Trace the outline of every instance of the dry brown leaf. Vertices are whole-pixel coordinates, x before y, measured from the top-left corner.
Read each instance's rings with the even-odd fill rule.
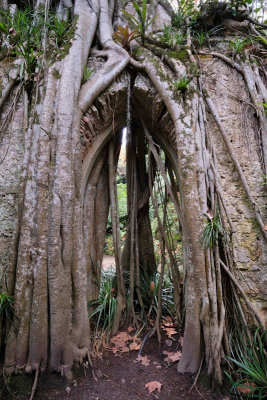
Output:
[[[265,225],[264,230],[267,231],[267,225]]]
[[[150,382],[146,384],[145,383],[145,388],[148,388],[149,392],[150,395],[153,391],[158,390],[159,394],[160,393],[162,385],[160,382],[156,381],[152,381]]]
[[[117,353],[118,349],[116,347],[112,347],[112,350],[113,354]]]
[[[127,341],[132,339],[132,337],[126,332],[121,332],[111,338],[110,342],[114,344],[116,345],[114,346],[121,348],[126,346],[126,343]]]
[[[141,361],[141,364],[144,366],[148,366],[150,363],[150,361],[147,356],[143,356],[139,355],[138,356],[136,359],[137,361]]]
[[[237,386],[237,388],[239,391],[241,393],[245,395],[250,394],[253,390],[253,388],[257,385],[253,382],[245,381],[244,384],[244,386],[248,386],[249,387]]]
[[[168,356],[164,359],[164,361],[173,363],[180,360],[182,353],[180,351],[174,352],[163,351],[163,355],[164,354]]]
[[[127,328],[127,330],[129,333],[133,331],[134,329],[134,328],[130,326],[130,327]]]
[[[168,337],[172,337],[170,336],[177,334],[177,332],[174,328],[170,327],[169,328],[167,327],[163,329],[166,331]]]
[[[126,346],[123,347],[119,350],[124,353],[129,352],[129,348]]]
[[[132,351],[139,350],[141,346],[141,343],[132,342],[129,346],[131,352]]]

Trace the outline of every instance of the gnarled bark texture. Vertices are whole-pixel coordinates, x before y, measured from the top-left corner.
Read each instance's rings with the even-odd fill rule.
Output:
[[[11,373],[16,369],[43,370],[49,366],[71,378],[72,363],[87,357],[90,347],[90,330],[86,301],[97,298],[98,294],[108,211],[111,206],[120,301],[115,328],[119,327],[119,315],[123,311],[125,291],[122,266],[128,266],[131,277],[131,296],[138,284],[140,265],[151,274],[156,268],[149,216],[149,181],[145,158],[147,145],[162,175],[169,195],[174,203],[183,235],[184,261],[184,283],[183,298],[185,317],[183,354],[178,366],[180,372],[197,372],[204,350],[209,373],[221,381],[220,362],[227,349],[232,309],[226,302],[230,290],[232,301],[239,301],[238,305],[253,323],[263,324],[265,306],[261,298],[266,294],[266,210],[264,202],[264,186],[260,184],[262,174],[266,173],[266,114],[261,104],[266,102],[266,72],[251,54],[245,53],[242,60],[237,54],[234,61],[225,55],[225,39],[217,38],[203,54],[192,54],[190,32],[187,30],[187,45],[183,49],[164,47],[158,37],[148,38],[143,47],[136,41],[130,54],[112,39],[113,24],[123,23],[119,2],[104,0],[75,0],[73,9],[72,2],[60,1],[58,14],[66,18],[66,7],[73,12],[74,35],[67,54],[52,64],[43,61],[42,76],[29,95],[23,82],[17,80],[20,61],[0,61],[0,73],[4,87],[0,93],[1,121],[0,198],[1,289],[14,297],[14,322],[6,326],[5,351],[5,371]],[[132,145],[128,156],[129,196],[129,225],[125,247],[121,260],[115,174],[122,128],[128,124]],[[214,219],[216,215],[224,228],[224,240],[206,248],[201,241],[206,218]],[[172,190],[157,153],[158,146],[163,149],[178,182],[179,194]],[[167,6],[160,2],[151,12],[163,15],[154,22],[158,30],[169,19]],[[251,285],[240,290],[235,282],[244,275]],[[179,89],[178,81],[186,75],[191,77],[186,90]],[[92,76],[84,84],[83,75],[85,67],[94,69]],[[127,121],[130,104],[132,108],[132,122]],[[173,281],[179,298],[179,281]],[[49,2],[41,1],[37,4],[48,6]],[[245,298],[245,302],[240,301],[238,295]]]

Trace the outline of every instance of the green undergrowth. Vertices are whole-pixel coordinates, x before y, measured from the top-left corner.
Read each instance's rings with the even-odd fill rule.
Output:
[[[30,7],[23,10],[18,9],[13,15],[6,11],[0,9],[0,53],[10,58],[17,57],[22,60],[20,68],[20,79],[36,81],[40,80],[40,75],[44,60],[44,56],[51,61],[65,57],[69,50],[74,33],[76,20],[72,21],[68,18],[62,21],[55,13],[51,12],[46,20],[43,13],[34,14]]]
[[[89,316],[92,327],[97,331],[104,331],[108,334],[110,331],[116,315],[117,296],[116,275],[114,269],[103,270],[100,285],[99,298],[88,303],[89,311]],[[136,292],[134,298],[134,304],[136,315],[143,319],[142,324],[147,322],[149,320],[155,320],[157,315],[158,307],[159,273],[155,273],[152,277],[142,273],[141,280],[141,293],[144,305],[144,309],[141,309]],[[167,315],[175,318],[175,311],[173,285],[169,274],[165,273],[163,281],[162,296],[162,315],[166,317]],[[129,281],[126,273],[126,305],[122,319],[121,325],[127,324],[130,310],[129,287]]]
[[[227,357],[228,365],[228,371],[224,371],[227,377],[232,386],[231,388],[231,392],[250,398],[262,400],[267,398],[267,330],[260,328],[254,329],[254,334],[252,333],[250,339],[247,335],[246,331],[243,326],[243,329],[234,329],[230,339],[231,357]],[[253,333],[253,328],[249,330]]]

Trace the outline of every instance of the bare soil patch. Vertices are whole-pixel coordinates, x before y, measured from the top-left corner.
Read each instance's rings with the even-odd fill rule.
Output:
[[[227,394],[222,395],[220,391],[215,391],[203,386],[203,378],[200,378],[195,388],[188,392],[194,381],[194,376],[187,374],[182,375],[177,372],[177,363],[167,359],[167,352],[177,354],[180,348],[181,342],[178,337],[172,336],[171,340],[163,331],[163,343],[160,349],[156,337],[149,339],[145,344],[142,353],[142,357],[149,362],[137,361],[139,351],[119,351],[113,353],[115,345],[111,343],[110,348],[103,353],[103,358],[94,360],[94,368],[98,381],[94,380],[90,369],[86,369],[86,378],[83,368],[75,368],[74,373],[78,384],[71,388],[70,394],[66,392],[66,384],[60,374],[45,373],[39,376],[37,389],[34,399],[39,400],[142,400],[148,399],[171,400],[185,399],[190,400],[222,400],[227,398]],[[9,386],[16,392],[15,398],[21,400],[28,400],[34,376],[18,375]],[[154,381],[161,384],[160,392],[156,389],[149,395],[149,389],[154,387],[146,384]],[[5,391],[0,399],[13,399],[12,395]]]

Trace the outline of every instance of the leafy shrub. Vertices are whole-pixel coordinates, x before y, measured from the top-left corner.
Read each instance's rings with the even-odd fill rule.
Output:
[[[225,373],[232,384],[231,391],[237,391],[242,394],[248,395],[248,397],[260,400],[266,398],[267,390],[267,358],[266,347],[267,331],[262,331],[259,327],[255,332],[253,339],[249,345],[245,342],[244,337],[241,332],[237,333],[238,340],[236,341],[234,346],[231,347],[232,357],[227,357],[230,368],[230,373]],[[237,366],[237,370],[233,368]]]

